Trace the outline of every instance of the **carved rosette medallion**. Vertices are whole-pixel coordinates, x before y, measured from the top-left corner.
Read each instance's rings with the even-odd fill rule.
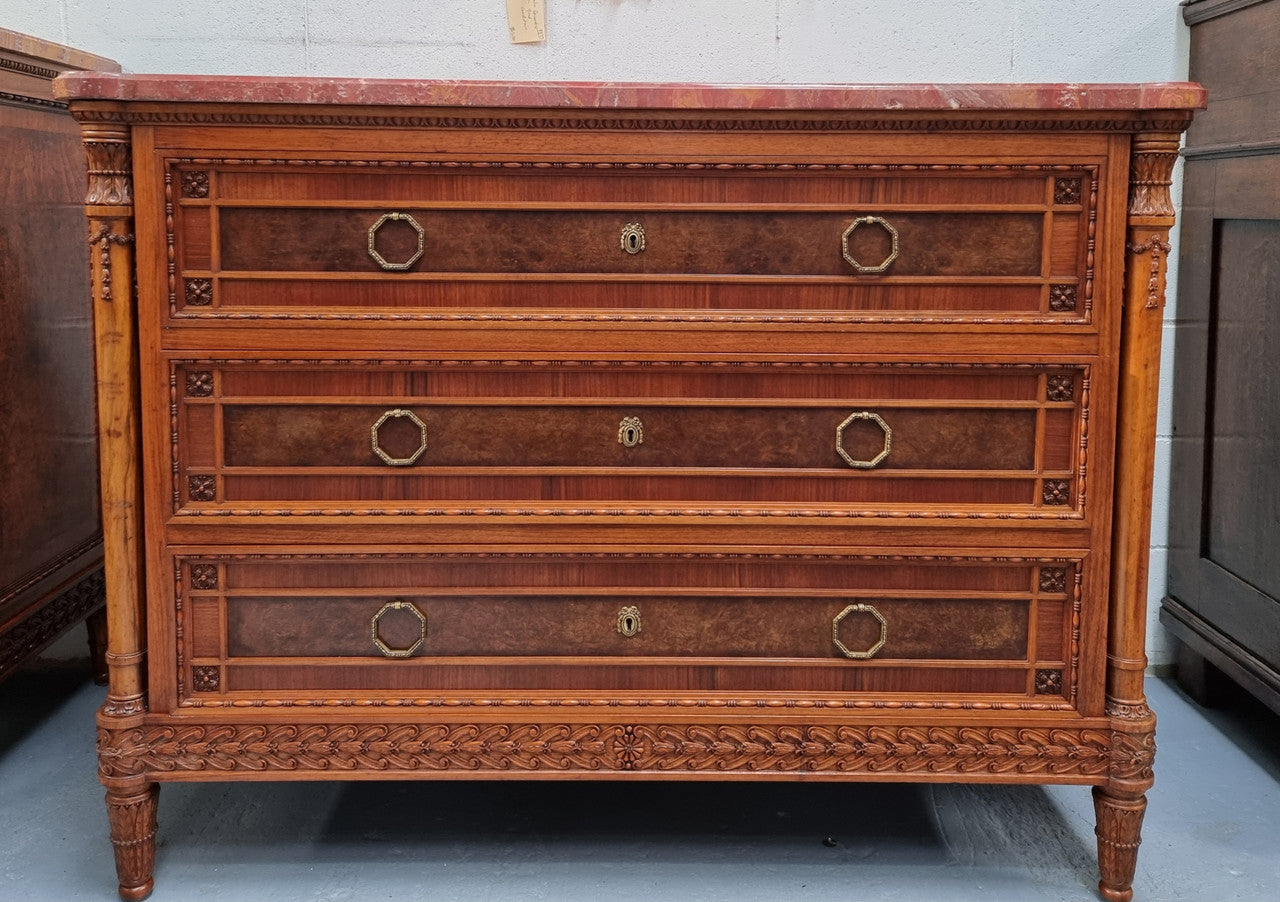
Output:
[[[192,199],[201,199],[209,196],[209,176],[207,172],[202,170],[190,170],[182,172],[180,181],[182,197]]]
[[[1079,177],[1060,177],[1055,180],[1054,191],[1054,205],[1076,205],[1081,202],[1082,182]]]
[[[214,501],[216,497],[216,477],[209,475],[195,475],[188,478],[188,494],[191,501],[196,502],[207,502]]]
[[[637,738],[634,726],[626,726],[618,729],[618,734],[614,748],[619,765],[624,769],[630,770],[635,768],[636,763],[639,759],[642,749],[641,744]]]
[[[1043,503],[1047,505],[1065,505],[1069,503],[1070,497],[1070,485],[1068,480],[1045,480],[1042,489],[1042,495]]]
[[[185,303],[189,306],[208,306],[212,304],[213,294],[212,280],[205,278],[185,279]]]
[[[1066,568],[1042,568],[1040,572],[1039,587],[1041,592],[1056,594],[1064,592],[1066,588]]]
[[[213,692],[218,691],[220,686],[221,668],[216,665],[197,665],[192,667],[192,686],[195,691]]]
[[[212,395],[214,388],[214,382],[213,373],[209,371],[190,371],[186,373],[185,386],[187,397],[208,397]]]
[[[219,582],[217,565],[211,564],[191,564],[190,569],[190,584],[193,589],[200,590],[208,590],[217,589]]]
[[[1070,401],[1074,396],[1074,380],[1072,376],[1066,375],[1056,375],[1047,377],[1046,384],[1046,396],[1049,401],[1056,402]]]
[[[1077,289],[1075,285],[1056,284],[1050,286],[1049,303],[1050,310],[1054,312],[1074,312],[1077,308]]]
[[[1061,669],[1036,669],[1034,685],[1036,695],[1058,695],[1062,694],[1063,678]]]

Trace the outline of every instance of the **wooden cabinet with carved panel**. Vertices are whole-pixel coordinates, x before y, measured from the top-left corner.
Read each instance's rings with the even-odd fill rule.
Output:
[[[1280,272],[1273,262],[1280,254],[1280,55],[1275,52],[1280,35],[1280,1],[1195,0],[1184,4],[1184,18],[1191,27],[1190,70],[1212,91],[1216,102],[1187,135],[1181,269],[1173,407],[1172,482],[1177,489],[1170,499],[1168,594],[1162,603],[1161,620],[1178,639],[1178,681],[1202,702],[1215,702],[1231,679],[1280,712],[1280,478],[1275,473],[1280,450],[1280,370],[1274,350],[1280,335]]]
[[[123,896],[138,899],[150,890],[158,780],[381,778],[847,779],[1080,783],[1096,788],[1103,895],[1127,899],[1153,751],[1153,719],[1142,697],[1143,598],[1169,176],[1181,132],[1204,95],[1195,85],[810,88],[519,85],[80,76],[62,80],[88,147],[90,225],[107,250],[96,269],[113,668],[99,744]]]
[[[0,28],[0,680],[88,616],[95,675],[105,679],[102,552],[96,472],[91,298],[81,202],[84,165],[77,124],[52,94],[52,81],[59,73],[76,70],[119,71],[117,64],[94,55]]]

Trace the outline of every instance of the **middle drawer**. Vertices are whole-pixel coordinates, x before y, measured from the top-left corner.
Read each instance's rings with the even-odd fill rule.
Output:
[[[738,506],[791,505],[944,511],[1021,508],[1055,517],[1084,510],[1084,425],[1088,408],[1089,367],[1011,364],[709,363],[610,361],[267,361],[179,360],[172,363],[174,503],[186,513],[268,513],[267,505],[290,505],[289,514],[338,510],[421,513],[439,506],[482,505],[490,513],[521,513],[502,504],[563,503],[586,512],[649,504],[713,503]]]

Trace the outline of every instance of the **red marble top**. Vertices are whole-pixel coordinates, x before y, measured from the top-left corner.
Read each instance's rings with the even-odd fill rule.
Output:
[[[1025,110],[1100,111],[1204,108],[1207,98],[1205,90],[1197,84],[1180,82],[1141,84],[922,84],[874,85],[722,85],[591,82],[527,82],[165,75],[107,75],[87,72],[64,75],[54,83],[55,96],[64,100],[87,99],[156,102],[275,103],[467,107],[776,110]]]

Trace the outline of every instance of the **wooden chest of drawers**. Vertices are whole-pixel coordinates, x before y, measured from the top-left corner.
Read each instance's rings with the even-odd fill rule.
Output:
[[[1142,697],[1143,602],[1169,179],[1181,131],[1204,96],[1195,85],[780,89],[74,77],[62,81],[89,150],[91,235],[103,251],[95,273],[113,685],[101,718],[100,755],[124,897],[141,898],[151,886],[157,780],[404,778],[864,779],[1083,783],[1096,787],[1103,895],[1127,899],[1153,755],[1153,719]]]

